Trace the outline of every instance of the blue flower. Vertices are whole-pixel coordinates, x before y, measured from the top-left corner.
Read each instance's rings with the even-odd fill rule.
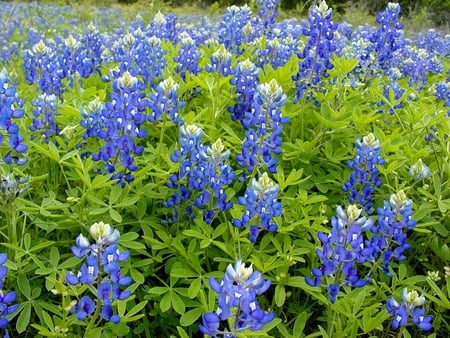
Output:
[[[22,107],[24,103],[22,99],[17,95],[15,86],[11,82],[9,75],[5,68],[0,71],[0,149],[5,149],[7,153],[0,153],[0,160],[6,163],[15,163],[22,166],[28,160],[24,154],[28,148],[19,132],[19,126],[13,121],[16,119],[21,119],[24,115],[24,111]],[[4,145],[3,142],[8,142],[8,146]],[[2,129],[7,133],[3,135]]]
[[[77,319],[81,321],[85,319],[90,315],[92,315],[95,310],[96,306],[95,302],[88,296],[83,296],[71,310],[71,313],[76,313]]]
[[[423,163],[422,159],[420,159],[410,167],[409,174],[413,178],[418,181],[426,179],[430,177],[431,173],[430,169],[427,165]]]
[[[239,228],[250,225],[250,241],[254,243],[258,236],[260,228],[275,232],[278,228],[276,224],[274,223],[273,218],[281,215],[282,210],[282,206],[278,199],[279,186],[276,184],[269,178],[267,173],[263,173],[258,180],[254,179],[253,178],[251,186],[248,187],[244,196],[237,197],[239,204],[243,205],[245,209],[240,219],[233,219],[233,225]]]
[[[323,264],[318,268],[312,268],[312,278],[306,276],[305,281],[309,286],[322,286],[323,277],[330,276],[334,282],[326,284],[331,304],[336,301],[341,285],[348,285],[354,287],[361,287],[367,284],[369,277],[359,277],[357,264],[367,262],[370,251],[365,250],[363,243],[363,234],[373,225],[373,220],[361,215],[363,210],[354,204],[348,206],[345,211],[340,205],[336,209],[336,216],[332,217],[331,222],[332,226],[331,233],[327,235],[321,232],[318,233],[318,237],[322,245],[322,249],[317,249],[316,254]]]
[[[288,122],[288,118],[281,115],[281,108],[286,104],[286,96],[283,92],[282,88],[274,79],[267,83],[259,84],[253,97],[252,110],[244,112],[244,116],[241,122],[246,131],[241,153],[236,156],[238,163],[244,170],[244,178],[255,170],[265,166],[271,173],[275,173],[278,162],[276,155],[280,154],[282,142],[281,136],[283,125]]]
[[[334,67],[330,62],[332,56],[336,49],[336,44],[334,41],[334,36],[339,26],[332,21],[332,9],[328,7],[325,1],[321,1],[319,5],[313,6],[310,11],[308,20],[309,26],[304,28],[303,32],[308,38],[305,46],[302,52],[298,53],[298,57],[302,60],[299,63],[299,70],[297,74],[293,76],[297,90],[295,97],[295,102],[304,97],[309,100],[316,87],[319,87],[322,79],[329,76],[328,71]]]
[[[373,214],[373,194],[376,188],[381,186],[382,182],[379,178],[379,171],[376,165],[381,165],[385,163],[385,161],[381,156],[381,150],[380,143],[372,133],[371,133],[361,139],[356,141],[356,155],[354,159],[348,162],[348,167],[352,169],[350,177],[343,186],[343,190],[350,193],[349,200],[350,203],[357,203],[363,207],[368,214]]]
[[[255,297],[262,294],[267,291],[271,283],[269,280],[264,280],[259,272],[253,270],[252,266],[247,268],[240,258],[234,265],[228,264],[226,272],[220,284],[213,277],[209,280],[211,288],[218,294],[218,307],[217,311],[204,314],[202,324],[198,326],[200,331],[205,334],[214,337],[221,335],[235,337],[239,332],[247,330],[256,331],[262,329],[264,325],[273,320],[276,316],[272,313],[267,313],[261,309]],[[220,329],[221,325],[225,327],[223,330]],[[229,322],[229,329],[227,324]]]
[[[8,268],[4,264],[7,260],[8,256],[4,253],[0,253],[0,328],[3,332],[4,337],[9,337],[8,329],[9,321],[6,317],[11,314],[15,312],[18,308],[20,304],[14,304],[16,300],[16,291],[5,292],[1,289],[3,289],[4,280],[8,272]]]
[[[425,316],[425,309],[419,307],[425,303],[425,297],[420,295],[414,290],[409,293],[405,287],[402,292],[402,297],[403,301],[400,305],[393,297],[389,298],[386,304],[386,308],[388,312],[393,318],[391,325],[393,329],[406,326],[411,322],[417,325],[421,330],[426,332],[433,329],[431,322],[432,320],[432,315]]]
[[[113,91],[110,95],[111,101],[104,104],[97,99],[91,102],[87,111],[82,112],[83,119],[80,123],[86,130],[84,138],[95,138],[103,140],[103,145],[98,153],[91,154],[93,161],[101,161],[105,163],[104,169],[107,174],[112,174],[111,179],[115,181],[122,187],[127,183],[135,180],[132,173],[138,170],[133,158],[143,153],[144,147],[136,145],[137,140],[147,136],[147,132],[142,126],[146,119],[144,111],[149,105],[149,100],[145,99],[142,91],[145,86],[141,81],[128,70],[119,69],[111,71],[115,78],[112,84]]]
[[[178,221],[178,212],[175,207],[179,205],[185,205],[185,214],[190,218],[196,217],[194,210],[200,210],[204,220],[207,224],[211,224],[216,214],[217,210],[228,210],[233,206],[227,199],[227,195],[224,190],[226,186],[230,185],[234,181],[235,174],[232,170],[228,160],[230,152],[226,150],[220,138],[210,146],[202,144],[203,130],[199,127],[195,125],[180,126],[180,149],[175,150],[171,157],[172,161],[180,164],[179,171],[175,174],[171,175],[168,186],[176,190],[172,195],[169,200],[165,201],[164,205],[169,208],[173,208],[174,218],[169,221]]]
[[[122,275],[119,263],[128,259],[130,255],[128,251],[120,252],[116,243],[119,241],[120,233],[109,225],[102,222],[96,222],[90,228],[90,232],[96,243],[90,244],[88,239],[80,234],[76,240],[76,245],[71,249],[75,256],[79,258],[85,258],[86,262],[81,267],[78,273],[68,272],[65,279],[68,284],[73,286],[80,285],[89,285],[97,289],[95,301],[88,296],[83,296],[72,309],[71,312],[77,314],[77,320],[83,320],[92,315],[97,305],[101,307],[100,314],[102,318],[113,323],[120,323],[120,316],[113,312],[113,304],[115,300],[127,300],[131,295],[131,291],[121,289],[133,283],[131,277]]]

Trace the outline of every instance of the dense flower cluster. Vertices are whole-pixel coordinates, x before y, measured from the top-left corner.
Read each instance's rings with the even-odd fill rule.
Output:
[[[63,87],[62,80],[64,76],[64,67],[59,67],[58,56],[56,52],[56,46],[54,42],[52,43],[41,39],[29,49],[25,51],[23,65],[25,73],[25,78],[28,84],[37,84],[41,91],[41,92],[49,95],[53,94],[57,96],[61,95],[63,91]]]
[[[14,119],[19,119],[24,116],[24,111],[22,107],[24,102],[18,96],[16,92],[16,87],[11,82],[10,77],[6,69],[4,67],[0,72],[0,147],[1,153],[0,162],[11,163],[15,163],[21,165],[26,163],[27,159],[24,154],[28,148],[24,141],[23,137],[19,133],[19,126],[14,121]],[[8,142],[8,145],[4,145],[4,142]]]
[[[142,154],[144,148],[135,144],[136,139],[143,138],[148,134],[142,126],[146,119],[144,109],[149,106],[149,100],[144,98],[142,90],[144,85],[134,76],[126,70],[121,76],[119,71],[114,71],[114,75],[117,77],[112,84],[113,92],[110,94],[111,102],[106,102],[104,105],[98,101],[91,102],[88,112],[83,112],[83,119],[80,124],[87,130],[83,136],[85,139],[92,138],[102,139],[105,143],[98,153],[91,154],[94,161],[103,161],[105,164],[105,170],[107,174],[112,174],[111,179],[114,180],[123,187],[126,182],[130,182],[134,180],[132,173],[137,170],[133,156]],[[122,165],[122,170],[117,167]]]
[[[120,323],[120,317],[113,309],[113,302],[116,300],[125,300],[131,295],[130,291],[121,289],[131,284],[132,280],[129,276],[122,275],[119,263],[129,259],[129,251],[124,251],[120,252],[117,245],[120,235],[117,230],[113,230],[111,226],[102,222],[98,222],[93,224],[90,228],[90,233],[96,242],[91,244],[88,239],[81,234],[76,238],[76,246],[72,247],[72,252],[76,258],[84,258],[85,261],[77,274],[70,272],[66,275],[65,279],[68,284],[73,286],[80,285],[87,285],[96,288],[95,300],[86,295],[80,298],[76,305],[71,309],[71,313],[76,314],[78,320],[83,320],[92,315],[97,307],[101,306],[100,315],[104,320],[114,323]]]
[[[260,18],[262,22],[263,29],[265,30],[266,35],[270,37],[273,27],[275,23],[275,20],[278,15],[278,0],[257,0],[257,4],[260,8],[258,13]]]
[[[36,100],[32,100],[31,102],[34,108],[32,112],[33,116],[33,121],[29,128],[31,132],[38,131],[42,137],[43,136],[45,142],[48,143],[50,138],[51,137],[58,134],[60,130],[59,129],[56,120],[56,109],[58,101],[57,97],[51,93],[50,95],[44,94],[40,94]]]
[[[230,83],[235,86],[236,98],[236,102],[233,107],[228,107],[228,110],[231,114],[231,119],[236,120],[243,121],[245,116],[251,113],[253,99],[257,86],[259,69],[248,58],[243,61],[239,62],[235,75],[230,79]]]
[[[446,107],[449,107],[449,109],[446,116],[450,117],[450,82],[446,81],[447,82],[442,82],[438,83],[435,89],[435,96],[439,99],[444,101]]]
[[[204,68],[208,72],[216,72],[224,76],[227,76],[233,73],[233,69],[231,68],[232,56],[230,52],[221,44],[216,50],[210,57],[210,63]]]
[[[393,53],[401,47],[401,43],[400,43],[403,32],[403,25],[399,21],[400,5],[397,3],[389,3],[384,11],[377,14],[376,22],[379,24],[378,30],[371,36],[370,40],[374,45],[374,51],[376,55],[379,67],[385,71],[389,69],[391,65],[391,61],[393,57]]]
[[[178,74],[180,74],[181,77],[185,82],[187,74],[191,74],[196,75],[201,71],[201,67],[199,65],[200,53],[197,48],[197,44],[195,40],[186,32],[182,32],[180,35],[181,42],[181,46],[176,57],[174,57],[174,61],[177,62],[177,66],[176,70]]]
[[[182,211],[190,218],[195,218],[194,208],[202,211],[205,223],[210,224],[213,220],[217,210],[228,210],[233,206],[227,199],[227,195],[224,190],[227,186],[233,182],[235,175],[227,161],[229,157],[230,152],[224,148],[221,139],[209,146],[202,144],[203,130],[195,125],[180,126],[180,150],[176,149],[171,158],[172,162],[181,164],[178,172],[170,177],[169,187],[176,190],[168,201],[165,202],[165,206],[173,209],[175,213],[173,221],[178,221],[179,216],[175,206],[188,202],[186,209]]]
[[[354,204],[350,204],[345,211],[341,206],[337,206],[336,213],[338,215],[332,217],[331,222],[332,229],[330,234],[318,233],[318,237],[324,248],[315,250],[322,263],[321,267],[312,269],[313,278],[305,277],[305,281],[308,285],[315,286],[321,286],[323,277],[325,278],[331,303],[335,302],[341,286],[346,285],[354,287],[361,287],[367,284],[369,278],[359,278],[357,263],[365,263],[367,253],[363,246],[364,240],[363,234],[372,226],[374,220],[361,215],[363,210]]]
[[[3,338],[10,338],[8,330],[9,320],[5,317],[15,312],[18,308],[20,304],[14,304],[16,300],[16,292],[12,291],[5,293],[3,292],[4,280],[8,272],[8,268],[4,265],[8,258],[7,254],[3,253],[0,253],[0,328],[3,332]]]
[[[152,112],[147,115],[147,119],[152,122],[155,121],[160,120],[164,114],[168,115],[174,123],[182,125],[183,121],[179,117],[179,110],[184,106],[184,102],[179,99],[178,92],[179,88],[179,84],[174,81],[172,77],[170,77],[165,80],[160,82],[154,91],[150,96],[149,101],[149,107],[151,108]]]
[[[431,322],[432,320],[432,315],[425,315],[425,309],[421,307],[425,302],[425,298],[422,294],[420,297],[416,290],[408,292],[406,287],[404,288],[402,294],[402,303],[400,304],[392,297],[387,300],[386,307],[388,312],[393,318],[391,325],[393,329],[406,326],[412,322],[421,330],[427,332],[433,329]]]
[[[377,269],[380,263],[383,274],[391,278],[390,265],[393,260],[400,261],[406,259],[404,252],[410,248],[407,239],[406,231],[415,228],[416,222],[412,217],[412,200],[408,199],[403,191],[391,195],[389,201],[383,201],[383,207],[376,208],[376,215],[374,215],[373,200],[374,189],[381,184],[378,170],[375,165],[383,164],[384,160],[380,156],[380,145],[372,133],[360,140],[356,141],[357,155],[348,165],[353,169],[349,180],[344,184],[344,191],[350,191],[350,204],[345,211],[340,205],[336,210],[336,215],[331,218],[331,231],[328,235],[319,231],[318,236],[323,249],[317,249],[316,253],[322,264],[319,268],[312,268],[312,278],[304,278],[307,284],[313,286],[327,285],[331,303],[334,303],[342,285],[348,285],[354,287],[362,287],[370,280],[371,273],[360,278],[358,269],[372,263]]]
[[[288,122],[288,118],[281,115],[281,108],[286,104],[286,96],[283,92],[281,87],[274,79],[267,83],[259,84],[253,97],[252,110],[246,111],[241,124],[246,128],[245,137],[242,147],[241,153],[236,156],[238,163],[245,171],[244,175],[265,167],[272,173],[276,172],[278,160],[274,155],[281,153],[281,147],[282,141],[281,136],[282,130],[282,126]]]
[[[383,271],[386,275],[391,276],[389,269],[391,261],[395,259],[400,261],[406,259],[404,251],[410,248],[410,244],[407,243],[407,236],[406,231],[415,228],[416,222],[412,217],[412,200],[408,199],[404,191],[400,190],[397,194],[391,194],[389,202],[385,200],[383,206],[377,209],[377,222],[369,228],[373,235],[370,240],[366,245],[370,248],[373,262],[381,254],[383,265]]]
[[[338,27],[338,25],[332,21],[332,9],[328,7],[324,0],[318,5],[314,6],[309,13],[309,27],[304,28],[303,34],[309,38],[302,52],[298,53],[298,57],[302,60],[299,63],[299,72],[293,78],[297,90],[295,100],[298,100],[309,94],[304,92],[309,88],[318,86],[323,78],[328,76],[328,70],[333,68],[333,65],[329,62],[336,49],[334,39],[334,35]]]
[[[252,10],[246,5],[239,7],[234,5],[227,8],[226,11],[218,28],[219,42],[224,45],[227,50],[231,51],[234,55],[238,55],[242,54],[242,50],[241,45],[248,40],[252,25],[251,22]],[[244,29],[247,25],[250,29]]]
[[[267,291],[271,284],[270,280],[264,280],[258,271],[253,271],[252,266],[246,267],[240,258],[233,267],[230,263],[227,268],[223,279],[220,284],[212,276],[209,280],[210,286],[218,295],[218,308],[216,312],[211,312],[203,314],[203,323],[198,327],[202,333],[215,338],[224,337],[235,338],[238,333],[246,330],[257,331],[263,328],[263,326],[273,320],[275,316],[274,313],[267,313],[261,309],[257,300],[256,296],[260,295]]]
[[[260,228],[265,229],[274,233],[278,228],[274,222],[273,218],[281,215],[282,209],[282,205],[278,200],[279,186],[272,181],[268,176],[267,173],[263,173],[258,180],[253,179],[251,184],[246,190],[244,196],[238,197],[238,203],[245,207],[245,209],[240,219],[233,219],[233,225],[239,228],[248,226],[250,225],[249,231],[250,241],[254,243],[259,235]]]
[[[352,169],[350,177],[343,186],[343,190],[349,193],[349,203],[356,203],[365,209],[365,211],[370,215],[373,211],[373,194],[376,188],[381,186],[382,182],[379,178],[379,171],[376,165],[381,165],[385,163],[384,159],[381,156],[381,150],[380,143],[371,132],[370,134],[355,142],[356,148],[356,155],[354,159],[348,162],[348,167]]]

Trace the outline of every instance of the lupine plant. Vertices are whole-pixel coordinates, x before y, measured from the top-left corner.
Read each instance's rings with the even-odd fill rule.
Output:
[[[97,322],[99,317],[108,322],[115,324],[119,323],[121,319],[119,314],[115,312],[113,307],[117,301],[123,301],[130,297],[132,292],[122,289],[131,284],[132,280],[130,276],[123,275],[119,264],[129,258],[129,251],[119,251],[117,244],[120,238],[120,234],[117,229],[113,230],[111,226],[102,222],[97,222],[90,226],[89,231],[95,242],[91,244],[88,239],[81,234],[76,238],[76,245],[72,247],[72,252],[75,257],[85,259],[85,261],[77,273],[70,272],[66,275],[65,279],[68,284],[72,286],[79,286],[86,285],[91,294],[80,297],[75,304],[70,310],[71,313],[76,314],[76,318],[81,321],[88,319],[89,323],[86,329],[89,332]]]
[[[203,315],[203,321],[199,328],[202,333],[212,337],[236,337],[240,332],[251,331],[259,331],[267,323],[273,320],[276,314],[272,313],[267,313],[261,309],[256,297],[267,291],[271,284],[269,280],[264,280],[262,276],[258,271],[254,271],[252,266],[246,267],[239,258],[234,265],[229,264],[220,284],[214,278],[210,278],[209,282],[210,286],[218,295],[218,309],[214,312],[210,312]],[[225,328],[221,328],[221,323],[225,323]]]
[[[16,291],[4,292],[3,290],[5,278],[8,273],[8,268],[4,265],[8,258],[7,254],[1,252],[0,257],[0,330],[2,330],[3,336],[5,338],[10,338],[8,326],[9,322],[8,317],[16,311],[20,304],[15,304],[16,300]]]
[[[450,330],[450,230],[449,73],[450,37],[443,28],[417,32],[410,29],[411,13],[392,2],[376,16],[366,15],[365,24],[354,23],[361,17],[344,5],[334,9],[324,1],[315,1],[303,17],[288,18],[281,1],[258,1],[222,9],[217,4],[208,9],[214,16],[170,14],[154,0],[144,9],[139,2],[131,6],[57,5],[39,2],[0,2],[0,244],[7,254],[0,254],[0,333],[7,337],[274,337],[278,338],[347,337],[447,337]]]

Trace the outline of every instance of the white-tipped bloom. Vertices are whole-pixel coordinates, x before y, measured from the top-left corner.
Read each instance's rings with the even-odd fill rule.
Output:
[[[101,221],[102,222],[97,222],[90,226],[90,233],[92,237],[96,240],[97,244],[112,244],[117,243],[118,239],[119,241],[120,234],[117,230],[113,230],[111,226],[108,224]]]
[[[407,288],[404,288],[402,292],[402,297],[405,302],[410,309],[421,306],[425,303],[425,297],[422,295],[419,296],[418,292],[415,290],[408,292]]]
[[[229,264],[226,270],[226,274],[228,275],[229,279],[236,281],[239,285],[243,285],[253,273],[253,268],[251,264],[249,267],[245,267],[245,263],[241,263],[243,262],[240,258],[235,264],[233,268],[233,265]]]
[[[416,163],[411,166],[409,171],[409,175],[413,177],[417,180],[422,180],[430,177],[431,173],[431,172],[428,166],[423,163],[422,159],[419,159]]]

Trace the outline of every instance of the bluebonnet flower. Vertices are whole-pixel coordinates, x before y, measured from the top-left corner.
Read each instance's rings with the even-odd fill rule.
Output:
[[[372,262],[381,255],[383,266],[383,272],[388,276],[392,275],[389,271],[389,267],[392,260],[396,259],[400,261],[407,259],[403,252],[410,248],[410,244],[407,243],[407,236],[406,231],[415,228],[416,222],[412,217],[412,200],[408,199],[403,190],[400,190],[399,192],[390,196],[390,201],[384,201],[384,206],[377,209],[377,223],[371,226],[370,230],[373,234],[369,242],[366,242],[367,247],[371,248]]]
[[[258,57],[257,66],[262,69],[266,64],[270,64],[273,69],[283,67],[296,52],[298,48],[298,45],[302,45],[302,41],[294,39],[292,35],[290,34],[285,37],[281,37],[275,36],[274,38],[267,40],[264,38],[258,38],[254,41],[258,48],[256,53]]]
[[[23,65],[25,74],[25,78],[28,84],[37,84],[41,91],[46,94],[53,94],[60,97],[63,91],[62,79],[64,78],[64,72],[58,60],[58,55],[56,52],[56,46],[52,43],[51,43],[42,39],[24,52],[24,61]]]
[[[398,82],[393,78],[392,81],[387,84],[383,86],[383,95],[386,100],[389,104],[388,110],[391,115],[393,115],[396,109],[403,107],[403,101],[401,100],[405,91],[405,90],[401,88]],[[386,101],[382,101],[377,104],[380,106],[386,105]]]
[[[381,186],[382,182],[379,178],[379,171],[376,165],[381,165],[385,163],[385,161],[381,156],[381,150],[380,143],[371,132],[370,134],[355,142],[356,148],[356,155],[353,160],[349,161],[347,165],[352,171],[349,179],[344,183],[343,188],[344,191],[349,192],[349,203],[356,203],[362,206],[368,214],[372,214],[373,210],[373,194],[376,188]]]
[[[367,255],[371,253],[364,248],[364,233],[373,225],[373,220],[361,215],[363,210],[354,204],[350,204],[345,211],[340,205],[336,209],[336,216],[332,216],[331,223],[332,228],[330,234],[318,233],[318,237],[322,245],[322,249],[317,249],[316,253],[322,264],[319,268],[312,268],[312,278],[306,277],[305,282],[311,286],[320,286],[324,283],[327,287],[331,304],[336,301],[341,285],[348,285],[354,287],[361,287],[367,284],[370,278],[366,277],[360,278],[358,271],[358,264],[363,263],[367,261]]]
[[[251,113],[253,98],[254,97],[258,81],[258,77],[259,69],[248,59],[239,62],[234,76],[230,79],[230,83],[235,86],[236,98],[236,102],[233,107],[229,107],[228,109],[231,114],[232,120],[238,120],[242,122],[245,115]]]
[[[422,159],[420,159],[410,167],[409,174],[412,177],[417,180],[423,180],[430,177],[431,173],[430,169],[427,165],[423,163]]]
[[[247,188],[244,196],[237,197],[239,204],[243,205],[245,209],[240,219],[233,219],[233,225],[239,228],[243,227],[250,226],[249,231],[250,241],[255,243],[261,228],[273,232],[277,231],[278,227],[274,222],[273,218],[281,215],[282,209],[281,202],[278,201],[279,186],[271,180],[265,171],[258,179],[259,180],[253,179],[251,185]]]
[[[74,256],[80,258],[86,258],[77,275],[72,272],[67,273],[65,279],[68,284],[73,286],[80,285],[90,285],[97,288],[97,293],[93,295],[96,299],[94,300],[89,296],[82,296],[71,310],[71,313],[77,313],[77,320],[83,320],[92,315],[97,306],[101,306],[100,314],[103,319],[115,323],[120,323],[120,316],[113,311],[113,302],[116,300],[125,300],[131,296],[131,291],[121,289],[131,284],[132,280],[129,276],[122,275],[119,263],[129,259],[129,251],[124,251],[120,252],[117,245],[120,235],[117,229],[113,230],[111,226],[102,222],[96,222],[90,228],[90,233],[96,242],[91,244],[88,239],[81,234],[76,238],[76,245],[71,249]]]
[[[376,55],[379,67],[385,71],[390,68],[393,56],[393,53],[401,47],[400,39],[403,33],[403,25],[399,21],[400,5],[397,3],[391,3],[390,1],[384,11],[377,14],[376,22],[380,25],[377,30],[370,38],[370,40],[374,45],[374,51]]]
[[[203,136],[203,130],[195,125],[188,125],[180,127],[180,132],[181,150],[175,150],[170,159],[175,163],[180,163],[179,172],[171,176],[168,185],[171,188],[176,189],[169,200],[164,203],[165,207],[173,208],[178,205],[188,203],[184,212],[189,218],[195,217],[194,208],[202,211],[203,219],[207,224],[211,224],[214,218],[216,210],[229,210],[232,205],[227,199],[227,195],[224,190],[229,185],[233,182],[235,175],[227,161],[230,154],[223,146],[221,139],[219,139],[209,147],[200,143]],[[176,209],[174,209],[175,215],[174,221],[178,221],[178,215]]]
[[[409,77],[408,82],[409,86],[418,90],[421,90],[425,85],[430,74],[439,74],[443,72],[443,66],[437,55],[430,52],[423,48],[418,48],[414,46],[407,45],[394,54],[393,64],[397,64],[403,77]]]
[[[154,90],[162,76],[166,65],[166,61],[164,57],[167,51],[163,50],[161,39],[154,36],[149,36],[138,27],[134,32],[129,32],[125,34],[112,45],[112,52],[114,61],[122,65],[123,68],[133,72],[135,76],[142,78],[144,83]]]
[[[425,315],[425,309],[420,307],[425,303],[425,298],[422,294],[420,297],[416,290],[408,292],[406,287],[402,292],[402,303],[400,304],[392,297],[387,300],[386,307],[388,312],[393,318],[391,325],[393,329],[397,329],[400,327],[413,323],[420,329],[425,332],[433,330],[432,321],[432,315]]]
[[[230,52],[221,44],[214,53],[211,54],[210,59],[210,63],[204,68],[208,72],[216,72],[224,76],[227,76],[233,73],[233,69],[231,68],[232,56]]]
[[[447,111],[447,116],[450,117],[450,82],[450,78],[446,81],[440,82],[436,85],[435,90],[435,96],[439,99],[445,102],[445,106],[449,108],[448,113]]]
[[[118,76],[113,82],[113,91],[110,95],[111,101],[103,104],[97,100],[90,105],[90,111],[81,113],[84,118],[80,123],[86,130],[83,138],[96,138],[104,140],[105,144],[101,148],[99,152],[92,154],[93,161],[103,161],[105,164],[105,173],[112,174],[111,179],[117,181],[123,188],[126,183],[134,180],[132,173],[138,169],[134,161],[134,156],[143,154],[144,147],[136,145],[136,139],[143,138],[147,135],[147,131],[141,127],[147,118],[143,110],[150,105],[148,99],[145,99],[142,90],[143,84],[134,76],[130,72],[126,71],[119,77],[120,71],[114,76]]]
[[[80,40],[80,44],[83,46],[82,50],[84,55],[80,58],[81,64],[78,68],[78,71],[82,77],[87,77],[95,72],[99,72],[102,64],[102,53],[105,48],[104,42],[102,37],[97,28],[91,23],[89,23]]]
[[[147,31],[157,38],[161,39],[165,39],[169,41],[175,45],[178,41],[179,31],[177,23],[177,16],[174,14],[163,14],[159,11],[155,15],[153,19],[149,24],[147,28]]]
[[[186,82],[186,75],[190,73],[190,74],[197,75],[201,71],[201,67],[199,65],[200,53],[197,47],[197,43],[191,37],[187,32],[180,33],[181,45],[177,56],[173,60],[177,63],[176,72],[181,75],[181,78]]]
[[[218,33],[219,43],[223,44],[227,50],[238,56],[242,54],[243,50],[242,45],[247,39],[244,27],[251,23],[252,10],[246,5],[239,7],[234,5],[227,8],[218,28]]]
[[[418,48],[422,48],[427,50],[430,54],[446,57],[450,57],[450,35],[448,34],[444,35],[440,32],[434,29],[428,29],[430,30],[416,34],[415,43]]]
[[[179,88],[179,84],[174,81],[172,77],[170,77],[165,80],[159,83],[154,92],[150,95],[149,102],[149,107],[151,108],[152,112],[147,115],[147,119],[152,122],[155,121],[160,120],[164,114],[168,114],[173,122],[176,124],[183,125],[183,120],[179,118],[179,113],[180,109],[185,105],[184,101],[180,100],[178,93]]]
[[[26,186],[20,186],[28,181],[28,177],[19,177],[9,174],[5,176],[0,176],[0,203],[6,206],[12,204],[18,196],[24,193],[30,187]]]
[[[258,171],[265,166],[272,173],[276,172],[276,168],[278,160],[274,155],[281,153],[281,147],[282,141],[281,136],[282,130],[282,126],[288,122],[288,118],[281,115],[281,108],[286,104],[286,96],[283,92],[281,86],[273,79],[268,83],[264,83],[258,86],[253,98],[252,111],[246,111],[241,124],[246,128],[245,139],[243,143],[241,153],[236,156],[239,165],[245,170],[244,175],[251,173],[256,169]]]
[[[26,163],[27,159],[24,154],[28,148],[19,132],[19,126],[14,121],[14,119],[21,119],[24,115],[23,104],[23,100],[18,97],[15,86],[11,83],[9,74],[4,67],[0,72],[0,148],[2,152],[0,160],[6,163],[15,163],[19,165]],[[8,141],[8,146],[2,144]],[[7,153],[2,153],[4,148]]]
[[[14,304],[16,300],[16,292],[14,291],[3,293],[4,280],[8,272],[8,268],[4,265],[8,258],[7,254],[3,253],[0,253],[0,329],[3,333],[3,338],[9,337],[8,327],[9,323],[7,316],[15,312],[18,308],[20,304]]]
[[[212,337],[235,337],[238,333],[246,330],[257,331],[263,328],[263,326],[273,320],[275,317],[274,313],[267,313],[261,309],[255,296],[262,294],[267,291],[271,284],[270,280],[264,280],[261,274],[257,271],[253,271],[252,264],[247,268],[240,258],[233,266],[229,263],[222,281],[218,284],[217,280],[211,277],[209,280],[210,286],[218,295],[218,308],[216,312],[211,312],[203,314],[203,321],[199,328],[202,333]]]
[[[309,27],[305,27],[303,32],[308,38],[305,46],[302,52],[298,53],[298,57],[302,60],[299,63],[299,70],[297,74],[293,76],[297,90],[295,97],[295,101],[297,101],[305,96],[309,100],[310,92],[305,93],[309,88],[318,86],[323,78],[329,76],[328,71],[334,67],[330,62],[332,56],[336,49],[334,41],[334,35],[338,27],[338,25],[332,21],[332,9],[328,7],[325,1],[321,1],[320,5],[313,6],[308,16]]]
[[[36,100],[32,100],[31,103],[34,108],[32,112],[33,116],[32,124],[29,126],[29,130],[33,132],[38,130],[43,137],[45,142],[48,143],[50,138],[51,137],[58,134],[60,130],[57,124],[56,119],[56,109],[58,101],[57,97],[51,93],[50,95],[44,94],[40,94]]]
[[[270,36],[271,31],[275,24],[275,19],[278,15],[278,8],[279,0],[257,0],[257,4],[260,8],[258,13],[264,30],[266,34],[264,35]]]

